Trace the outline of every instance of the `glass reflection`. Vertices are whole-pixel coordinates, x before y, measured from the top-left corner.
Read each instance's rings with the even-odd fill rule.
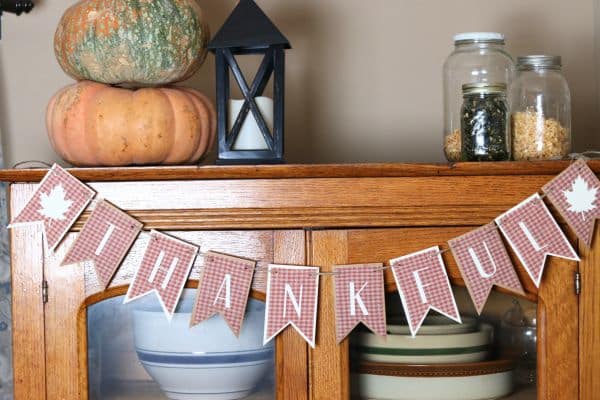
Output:
[[[264,313],[264,303],[256,300],[249,300],[243,326],[239,338],[235,337],[221,317],[215,316],[192,328],[188,327],[196,290],[186,289],[176,312],[171,321],[166,318],[155,296],[150,295],[123,306],[123,296],[106,300],[90,307],[88,313],[89,398],[103,400],[134,399],[215,400],[241,399],[258,400],[274,398],[274,348],[272,343],[262,347]]]

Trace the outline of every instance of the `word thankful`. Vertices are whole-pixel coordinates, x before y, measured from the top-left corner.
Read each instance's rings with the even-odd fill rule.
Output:
[[[478,313],[482,312],[492,287],[496,285],[523,295],[523,289],[504,243],[510,246],[536,286],[541,283],[546,257],[550,255],[575,260],[580,259],[539,194],[535,193],[488,224],[448,241],[449,247],[457,263]],[[334,266],[332,274],[334,287],[337,341],[342,341],[360,322],[378,335],[387,334],[383,269],[391,269],[411,333],[415,336],[431,308],[460,323],[460,318],[439,246],[435,246],[390,260],[388,266],[377,263]],[[270,264],[267,269],[266,306],[264,326],[264,343],[270,341],[290,324],[311,346],[315,345],[318,296],[320,272],[318,267]],[[209,251],[205,255],[190,323],[192,327],[219,313],[237,337],[240,333],[257,261]],[[105,200],[99,200],[82,230],[62,261],[62,265],[86,262],[93,263],[100,285],[107,286],[142,230],[143,224]],[[125,297],[125,304],[152,293],[156,294],[168,319],[172,318],[200,247],[153,229],[143,256]],[[30,199],[12,221],[10,227],[42,223],[46,246],[53,251],[95,195],[94,191],[55,164],[43,179]],[[541,189],[580,239],[590,246],[595,219],[600,217],[597,195],[600,181],[581,159],[574,163]]]

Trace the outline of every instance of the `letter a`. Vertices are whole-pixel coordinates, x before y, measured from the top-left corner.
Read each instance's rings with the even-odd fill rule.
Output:
[[[225,302],[225,308],[231,308],[231,274],[226,274],[220,286],[216,296],[214,300],[213,305],[217,305],[215,304],[220,300],[224,300]],[[225,289],[225,297],[220,296],[223,289],[224,287]]]

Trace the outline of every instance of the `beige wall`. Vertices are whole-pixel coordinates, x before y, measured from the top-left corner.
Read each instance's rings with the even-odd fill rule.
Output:
[[[287,61],[286,158],[291,162],[418,161],[443,161],[441,146],[441,65],[452,47],[451,37],[455,32],[477,30],[499,31],[506,33],[509,51],[514,55],[544,52],[562,55],[573,98],[573,126],[576,150],[600,149],[600,136],[596,131],[597,77],[594,53],[594,0],[501,0],[256,0],[289,38],[294,48],[289,52]],[[71,81],[59,68],[53,55],[52,38],[58,19],[71,0],[36,0],[36,7],[31,14],[17,18],[9,14],[3,17],[3,34],[0,43],[0,124],[7,166],[22,160],[58,160],[47,140],[44,124],[45,105],[52,94]],[[199,0],[206,12],[213,32],[218,28],[235,3],[235,0]],[[213,60],[211,55],[207,62],[189,84],[214,97]]]

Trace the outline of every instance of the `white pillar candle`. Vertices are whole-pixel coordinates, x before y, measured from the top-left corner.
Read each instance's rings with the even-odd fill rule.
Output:
[[[234,150],[268,150],[268,147],[252,112],[250,110],[242,124],[239,134],[232,148]],[[268,97],[261,96],[254,98],[257,106],[264,119],[267,126],[272,133],[273,126],[273,100]],[[236,100],[229,100],[229,107],[228,130],[230,131],[242,107],[244,100]]]

